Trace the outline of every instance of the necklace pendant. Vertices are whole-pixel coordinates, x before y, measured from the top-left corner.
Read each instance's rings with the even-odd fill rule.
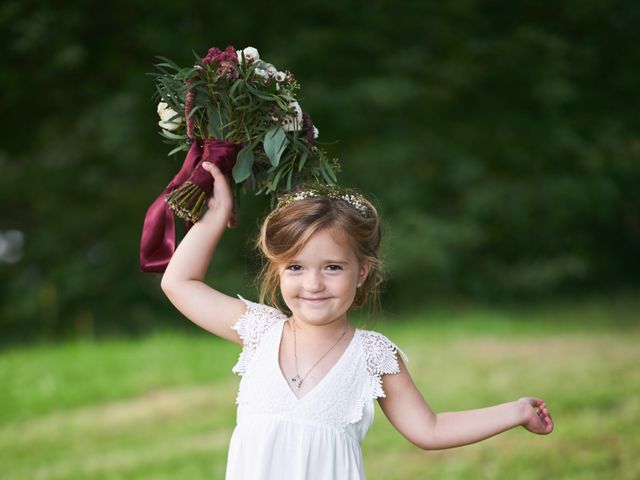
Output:
[[[291,378],[291,382],[295,384],[297,389],[300,389],[304,380],[304,378],[299,376],[299,374],[297,374],[297,375]]]

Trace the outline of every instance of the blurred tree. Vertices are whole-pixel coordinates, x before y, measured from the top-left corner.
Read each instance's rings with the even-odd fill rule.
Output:
[[[145,330],[173,316],[155,278],[138,272],[137,253],[141,224],[147,206],[174,174],[183,158],[168,158],[158,136],[151,78],[146,76],[157,54],[185,63],[212,45],[256,46],[267,59],[294,72],[303,85],[301,104],[320,128],[321,140],[338,139],[326,148],[343,161],[342,183],[358,186],[380,203],[387,225],[388,300],[407,306],[430,297],[525,298],[638,284],[640,232],[640,145],[638,141],[638,51],[635,40],[640,5],[631,1],[603,0],[552,2],[406,1],[400,7],[390,2],[311,2],[279,8],[255,0],[235,9],[215,2],[55,2],[6,0],[0,8],[0,38],[4,47],[0,77],[0,107],[4,118],[0,148],[0,274],[1,330],[3,339]],[[225,291],[250,294],[255,261],[249,241],[269,203],[264,198],[244,198],[240,227],[226,236],[212,266],[211,279]]]

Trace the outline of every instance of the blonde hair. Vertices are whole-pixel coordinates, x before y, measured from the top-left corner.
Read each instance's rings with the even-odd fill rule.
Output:
[[[373,205],[362,196],[361,200],[368,209],[366,216],[351,204],[343,199],[320,196],[313,196],[294,201],[276,208],[265,218],[255,245],[262,255],[263,261],[262,269],[258,278],[260,303],[267,303],[283,311],[283,307],[279,293],[280,274],[279,267],[289,261],[299,252],[314,233],[325,230],[341,236],[351,245],[360,266],[369,264],[369,270],[366,278],[357,290],[352,306],[361,307],[367,304],[374,309],[379,308],[379,287],[383,279],[379,254],[381,239],[381,224],[379,216]]]

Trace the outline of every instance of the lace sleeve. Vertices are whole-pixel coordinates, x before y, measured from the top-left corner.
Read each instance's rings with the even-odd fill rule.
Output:
[[[385,396],[382,384],[382,375],[387,374],[395,374],[400,372],[400,368],[397,356],[398,351],[405,362],[409,362],[407,356],[392,342],[385,336],[377,332],[367,331],[364,336],[364,348],[371,389],[371,394],[374,399]]]
[[[245,311],[231,328],[237,332],[243,343],[243,349],[235,366],[233,367],[232,372],[242,376],[245,373],[248,365],[260,342],[265,333],[278,321],[286,319],[285,315],[275,308],[249,301],[238,295],[238,296],[246,305]]]

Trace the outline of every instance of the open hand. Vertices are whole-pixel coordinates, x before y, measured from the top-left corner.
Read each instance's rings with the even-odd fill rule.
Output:
[[[551,433],[554,427],[553,421],[543,400],[533,397],[523,397],[517,401],[522,404],[525,417],[522,426],[530,432],[543,435]]]
[[[214,181],[213,188],[213,195],[208,201],[207,205],[208,209],[207,213],[212,212],[212,214],[220,214],[225,220],[228,227],[233,227],[236,223],[236,207],[232,191],[228,180],[225,176],[215,164],[208,162],[202,162],[202,168],[208,171],[212,176]]]

